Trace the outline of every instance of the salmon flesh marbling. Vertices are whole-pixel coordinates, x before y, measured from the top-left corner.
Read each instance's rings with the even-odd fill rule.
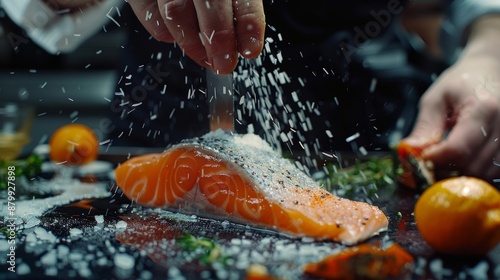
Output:
[[[166,150],[162,153],[141,155],[130,159],[118,166],[115,172],[117,184],[129,199],[143,206],[161,208],[245,224],[260,228],[269,229],[295,236],[304,236],[320,239],[326,239],[348,244],[358,243],[386,229],[388,225],[388,219],[378,207],[365,203],[338,197],[323,189],[304,172],[271,148],[264,140],[254,134],[234,135],[220,131],[208,133],[202,137],[184,141]]]

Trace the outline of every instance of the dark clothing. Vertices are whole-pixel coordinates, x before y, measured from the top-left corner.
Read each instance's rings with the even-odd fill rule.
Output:
[[[409,81],[396,76],[386,80],[363,65],[363,58],[357,54],[357,50],[365,41],[382,37],[390,29],[389,25],[401,12],[405,1],[389,0],[376,1],[372,0],[344,1],[323,0],[305,3],[301,1],[273,1],[265,4],[268,41],[262,55],[255,61],[242,60],[237,68],[235,101],[237,132],[246,133],[250,125],[259,134],[276,146],[281,146],[284,150],[303,151],[305,145],[310,152],[358,149],[362,146],[366,150],[387,149],[387,135],[394,126],[406,99],[402,91],[408,90],[405,86],[414,84],[418,89],[414,92],[421,93],[429,82],[411,76]],[[137,21],[129,27],[131,42],[124,49],[124,68],[117,92],[123,92],[124,96],[117,95],[117,99],[112,107],[112,115],[117,127],[111,134],[114,145],[166,146],[194,136],[200,136],[209,131],[208,122],[208,102],[205,97],[204,70],[182,54],[179,48],[174,45],[155,42]],[[126,22],[132,22],[134,15],[129,15]]]

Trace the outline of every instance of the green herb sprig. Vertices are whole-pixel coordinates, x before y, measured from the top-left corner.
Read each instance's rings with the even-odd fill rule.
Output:
[[[213,240],[208,238],[202,237],[196,237],[188,233],[185,233],[176,239],[178,245],[183,249],[189,252],[193,252],[198,253],[197,257],[201,263],[206,265],[210,265],[217,262],[228,266],[228,262],[231,258],[225,255],[221,247]]]
[[[375,195],[380,188],[394,185],[396,178],[403,172],[399,165],[394,164],[394,160],[390,157],[374,159],[369,159],[365,161],[358,161],[353,165],[346,168],[339,168],[333,164],[326,164],[326,172],[322,172],[317,178],[317,181],[326,189],[330,191],[341,190],[347,195],[352,194],[360,189],[360,187],[370,187],[368,188],[364,188],[365,194],[369,196]]]
[[[0,160],[0,190],[5,190],[8,186],[7,180],[8,174],[8,166],[15,166],[15,174],[16,178],[26,177],[24,178],[29,179],[34,177],[40,173],[43,160],[39,155],[33,154],[25,159],[13,160],[12,161]]]
[[[4,235],[6,237],[10,236],[9,235],[9,229],[8,231],[7,227],[4,227],[0,228],[0,234]]]

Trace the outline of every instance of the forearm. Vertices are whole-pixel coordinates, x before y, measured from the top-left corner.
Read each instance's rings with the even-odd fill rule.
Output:
[[[471,43],[477,44],[471,37],[477,36],[480,29],[486,28],[485,32],[494,32],[493,28],[496,24],[492,22],[496,15],[500,15],[500,0],[445,0],[448,4],[446,13],[442,24],[441,43],[446,60],[451,63],[455,62],[461,53],[463,47],[467,44],[467,48],[470,49]],[[488,39],[481,36],[482,40]],[[491,27],[486,25],[494,24]]]
[[[485,54],[493,55],[500,59],[500,14],[490,15],[486,15],[476,20],[471,24],[469,33],[468,33],[466,46],[462,55],[472,56]]]

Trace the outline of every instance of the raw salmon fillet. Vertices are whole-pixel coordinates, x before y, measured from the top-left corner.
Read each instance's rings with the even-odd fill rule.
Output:
[[[380,209],[367,203],[354,201],[338,197],[323,189],[312,179],[290,161],[283,158],[258,136],[252,134],[240,135],[232,135],[219,130],[176,145],[159,154],[146,154],[129,159],[115,170],[116,182],[126,196],[137,204],[149,207],[157,207],[192,214],[227,220],[273,230],[296,236],[304,236],[341,242],[348,245],[358,243],[386,229],[388,225],[388,219]]]

